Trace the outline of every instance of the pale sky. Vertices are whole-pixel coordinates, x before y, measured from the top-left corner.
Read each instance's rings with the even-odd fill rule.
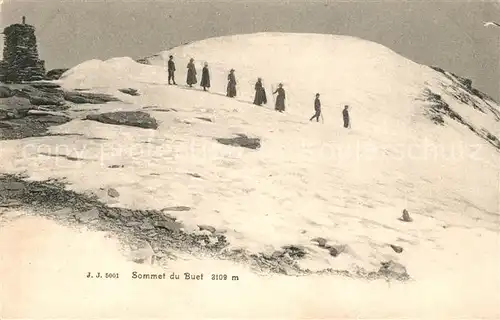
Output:
[[[2,27],[21,20],[21,16],[25,14],[28,23],[36,26],[41,58],[46,60],[47,69],[72,66],[93,58],[104,59],[119,56],[143,57],[188,42],[215,36],[266,31],[328,33],[354,36],[380,43],[419,63],[439,66],[447,70],[472,79],[475,86],[496,98],[500,99],[499,46],[500,28],[483,28],[483,21],[500,20],[500,7],[498,2],[462,1],[338,1],[326,0],[313,2],[309,1],[268,2],[264,1],[189,1],[170,0],[166,1],[140,0],[87,1],[39,0],[4,0],[1,16]]]

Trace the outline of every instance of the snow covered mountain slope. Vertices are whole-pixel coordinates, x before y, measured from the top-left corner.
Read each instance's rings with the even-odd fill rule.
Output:
[[[232,247],[267,254],[286,245],[305,247],[306,257],[298,263],[310,270],[363,268],[376,271],[381,262],[391,260],[402,263],[413,278],[432,280],[444,277],[455,280],[474,275],[484,280],[480,282],[498,295],[498,194],[499,153],[496,137],[500,136],[498,104],[449,75],[415,63],[378,44],[350,37],[306,34],[270,34],[265,33],[208,39],[173,49],[148,58],[150,65],[139,64],[128,58],[87,61],[65,73],[59,83],[66,88],[112,93],[125,102],[85,107],[86,112],[69,109],[72,115],[121,110],[140,110],[148,112],[161,123],[157,131],[110,125],[77,119],[52,129],[54,133],[75,134],[2,142],[2,172],[26,172],[34,179],[64,177],[75,191],[94,192],[110,204],[131,208],[156,209],[180,205],[193,209],[173,214],[191,231],[199,224],[211,225],[225,234]],[[190,57],[195,59],[200,81],[202,64],[207,61],[210,67],[212,87],[209,93],[185,87],[185,67]],[[232,138],[236,133],[261,138],[261,147],[255,150],[219,144],[216,138]],[[270,90],[283,82],[287,93],[286,111],[283,115],[273,111]],[[253,106],[253,86],[257,77],[262,77],[270,102],[267,107]],[[315,92],[321,93],[325,124],[307,121],[312,113]],[[227,71],[236,69],[238,96],[233,100],[225,97]],[[180,86],[167,86],[166,61],[171,53],[175,56],[177,67],[176,79]],[[312,240],[319,237],[343,250],[335,257]],[[343,129],[341,113],[344,104],[351,106],[352,130]],[[125,87],[138,89],[140,96],[129,96],[116,91]],[[405,223],[397,219],[406,207],[414,221]],[[118,189],[119,197],[110,199],[100,188]],[[41,152],[74,156],[77,160],[44,156]],[[390,244],[404,248],[402,253],[396,253]],[[464,266],[465,260],[474,260],[473,264]]]

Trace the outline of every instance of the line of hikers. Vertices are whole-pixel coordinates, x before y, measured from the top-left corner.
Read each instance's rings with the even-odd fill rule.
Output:
[[[259,77],[254,87],[255,93],[254,104],[260,106],[263,104],[267,104],[267,98],[265,89],[262,83],[262,79]],[[279,112],[285,112],[285,101],[286,95],[281,82],[273,93],[273,95],[277,94],[275,105],[275,110]],[[226,96],[232,98],[237,95],[236,86],[237,84],[235,74],[234,75],[235,70],[231,69],[228,75],[228,81],[226,93]],[[191,58],[187,66],[187,77],[186,81],[188,86],[191,87],[197,83],[197,74],[193,58]],[[210,80],[210,76],[208,67],[208,63],[205,62],[202,71],[202,76],[200,84],[204,91],[211,87]],[[168,85],[172,84],[176,85],[175,78],[175,72],[176,70],[172,55],[170,54],[168,64]],[[321,109],[320,94],[317,92],[314,104],[315,114],[310,119],[311,122],[315,117],[318,123],[321,115]],[[348,107],[346,104],[342,113],[343,115],[344,128],[350,128],[350,124]]]

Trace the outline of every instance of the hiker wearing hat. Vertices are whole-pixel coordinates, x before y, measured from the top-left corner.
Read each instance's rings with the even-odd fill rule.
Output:
[[[197,83],[197,79],[196,76],[197,74],[196,69],[194,63],[194,59],[192,58],[191,57],[190,61],[187,66],[188,71],[187,76],[187,85],[188,83],[189,87],[192,87],[192,85]]]
[[[208,64],[209,63],[205,62],[204,67],[202,71],[202,76],[200,84],[204,91],[207,91],[207,88],[210,88],[210,77],[209,73]]]
[[[321,114],[321,103],[319,98],[321,94],[317,93],[316,96],[314,103],[315,114],[310,118],[310,122],[311,121],[315,118],[317,119],[317,122],[319,122],[319,118]]]
[[[234,73],[235,69],[231,69],[229,74],[228,77],[227,93],[227,97],[231,97],[231,98],[236,96],[236,84],[237,84]]]
[[[281,112],[285,111],[285,90],[283,89],[283,85],[284,84],[280,83],[278,88],[272,93],[274,94],[278,93],[278,95],[276,99],[275,108],[275,110]]]
[[[265,90],[262,84],[262,79],[260,78],[259,77],[255,85],[255,95],[254,104],[260,106],[263,104],[267,104],[267,99]]]
[[[168,83],[169,85],[173,84],[171,82],[172,80],[174,85],[176,85],[175,78],[174,74],[176,69],[175,66],[175,64],[173,60],[173,56],[171,55],[169,56],[168,67]]]

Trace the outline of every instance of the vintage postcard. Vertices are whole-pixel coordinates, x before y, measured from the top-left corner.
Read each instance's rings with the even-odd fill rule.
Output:
[[[92,0],[2,0],[0,8],[0,319],[470,319],[500,319],[500,84],[499,79],[500,1],[412,1]]]

